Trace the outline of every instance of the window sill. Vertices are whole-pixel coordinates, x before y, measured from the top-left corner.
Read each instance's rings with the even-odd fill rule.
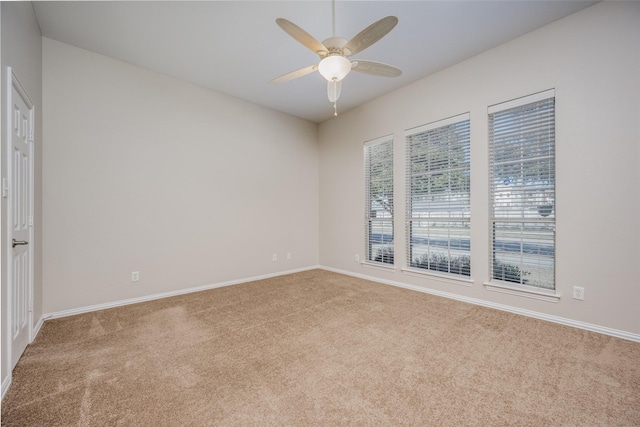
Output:
[[[501,282],[485,282],[484,285],[487,290],[497,292],[545,301],[556,303],[560,300],[561,295],[549,290],[549,291],[534,288],[524,285],[517,286],[515,285],[511,285]]]
[[[363,267],[378,269],[386,271],[390,271],[395,272],[396,270],[395,265],[389,264],[377,263],[365,261],[364,261],[360,263]]]
[[[420,277],[424,278],[427,277],[431,279],[441,281],[447,283],[464,286],[471,287],[473,283],[473,280],[460,277],[456,277],[437,273],[429,271],[425,271],[417,269],[409,268],[403,268],[402,272],[407,275],[416,277]]]

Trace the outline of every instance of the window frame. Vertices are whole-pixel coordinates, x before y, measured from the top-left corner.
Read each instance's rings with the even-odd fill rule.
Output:
[[[556,129],[556,105],[557,101],[555,88],[490,106],[487,110],[489,188],[489,280],[483,284],[489,290],[553,302],[557,302],[560,296],[557,292],[556,271],[556,149],[557,134]],[[514,149],[519,149],[522,153],[519,159],[496,161],[496,135],[492,120],[496,114],[511,112],[517,115],[517,109],[534,104],[538,104],[552,114],[551,118],[536,124],[535,129],[541,129],[538,141],[535,145],[523,140],[520,146],[513,144]],[[498,189],[496,174],[496,165],[505,169],[510,162],[524,169],[526,163],[537,166],[545,161],[551,166],[546,175],[551,184],[532,186],[534,192],[546,195],[552,195],[552,215],[543,215],[538,205],[539,218],[526,213],[531,200],[537,200],[532,196],[526,196],[528,190],[525,181],[535,175],[527,174],[523,169],[518,176],[522,180],[522,184],[516,183],[512,190]],[[524,277],[525,255],[525,239],[530,232],[531,224],[540,224],[540,228],[549,228],[550,230],[534,232],[533,238],[542,241],[550,232],[552,249],[552,288],[537,285],[527,284]],[[520,261],[511,263],[519,269],[510,280],[500,280],[494,271],[496,256],[496,224],[513,224],[513,228],[522,225],[521,232],[510,230],[511,237],[518,236]],[[539,155],[536,150],[546,146],[552,147],[547,156]],[[509,198],[498,203],[495,199],[508,194]],[[522,135],[524,131],[513,122],[514,129]],[[502,145],[500,155],[505,156],[507,145]],[[552,99],[551,107],[545,107],[544,102]],[[521,122],[525,117],[537,118],[532,114],[531,116],[517,116]],[[552,132],[544,132],[545,126],[554,128]],[[525,151],[534,152],[538,155],[525,155]],[[521,217],[514,217],[512,212],[519,212]],[[538,259],[542,249],[538,244]],[[517,206],[512,210],[511,205]],[[511,197],[514,190],[516,194]]]
[[[471,167],[471,129],[470,112],[461,114],[413,128],[405,131],[406,167],[405,179],[406,189],[406,228],[405,232],[406,244],[406,265],[402,272],[411,275],[424,275],[450,283],[461,284],[469,287],[473,281],[471,274],[471,181],[470,177]],[[413,178],[418,176],[413,173],[412,145],[411,138],[421,134],[435,131],[435,136],[439,132],[448,132],[444,129],[453,125],[461,125],[462,131],[466,133],[462,145],[454,148],[466,151],[464,159],[465,165],[463,169],[451,165],[451,157],[447,157],[449,164],[449,168],[431,169],[420,174],[434,176],[438,173],[451,173],[458,170],[468,177],[466,200],[460,217],[451,217],[453,210],[447,211],[445,216],[441,217],[430,216],[424,218],[414,216],[413,195]],[[452,233],[456,235],[456,227],[447,226],[447,245],[446,249],[447,271],[442,271],[438,265],[434,268],[417,266],[414,260],[413,225],[415,221],[422,222],[460,223],[466,230],[460,239],[468,238],[468,247],[464,247],[452,248]],[[453,252],[464,252],[463,256],[467,256],[469,261],[468,274],[459,273],[452,271]],[[427,244],[426,260],[428,265],[430,255],[438,253],[436,245]],[[452,199],[447,199],[450,204]]]
[[[371,140],[367,141],[363,144],[364,158],[364,188],[365,192],[364,209],[364,245],[365,255],[362,263],[377,267],[388,268],[395,268],[394,244],[395,238],[395,229],[394,225],[395,217],[394,190],[395,181],[394,176],[395,172],[394,167],[394,142],[393,135],[387,135]],[[385,158],[387,168],[391,168],[388,174],[391,183],[386,186],[390,189],[390,193],[385,193],[388,201],[390,195],[391,211],[387,210],[389,216],[382,217],[378,217],[377,213],[381,209],[373,209],[373,204],[371,186],[372,179],[371,172],[371,160],[372,150],[388,144],[390,154],[389,158]],[[377,261],[372,249],[373,244],[371,237],[373,228],[372,221],[384,223],[382,227],[381,240],[380,246],[382,247],[381,260]],[[391,232],[391,240],[385,240],[384,235],[384,231],[390,228]],[[385,245],[388,245],[387,250],[391,249],[391,256],[388,251],[385,256]],[[375,210],[377,216],[372,216]],[[385,210],[383,206],[381,210]]]

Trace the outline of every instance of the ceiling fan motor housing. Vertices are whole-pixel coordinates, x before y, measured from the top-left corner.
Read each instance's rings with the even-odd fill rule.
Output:
[[[331,37],[321,42],[327,49],[328,53],[319,53],[321,57],[335,55],[348,56],[352,53],[347,49],[343,49],[346,44],[347,44],[347,40],[343,38],[339,37]]]

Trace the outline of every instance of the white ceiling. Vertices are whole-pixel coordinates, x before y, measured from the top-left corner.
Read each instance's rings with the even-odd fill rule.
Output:
[[[326,83],[317,72],[298,79],[277,85],[268,84],[270,80],[283,74],[318,62],[318,57],[289,36],[276,25],[275,18],[282,17],[292,21],[320,41],[332,36],[331,1],[238,1],[108,2],[94,1],[62,2],[33,2],[43,36],[153,70],[274,109],[315,122],[321,122],[333,117],[333,108],[326,97]],[[343,112],[586,7],[597,2],[576,0],[494,1],[349,1],[336,1],[336,35],[349,39],[373,22],[388,15],[396,15],[400,22],[387,36],[353,57],[391,64],[405,70],[400,78],[384,78],[353,72],[345,78],[338,109]]]

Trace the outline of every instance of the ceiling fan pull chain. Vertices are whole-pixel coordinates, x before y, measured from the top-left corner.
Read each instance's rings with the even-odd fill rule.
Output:
[[[337,101],[334,101],[334,116],[335,116],[339,115],[337,113]]]

